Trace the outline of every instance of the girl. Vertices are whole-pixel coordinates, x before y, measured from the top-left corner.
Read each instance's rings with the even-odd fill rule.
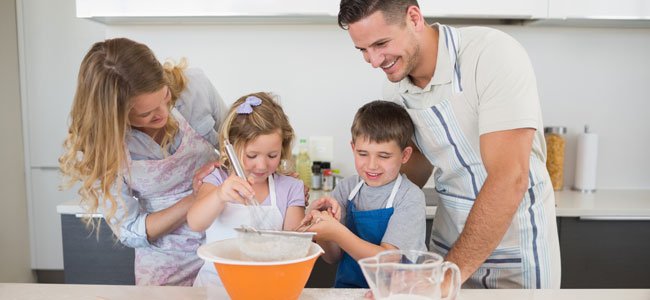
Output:
[[[251,209],[255,209],[255,216],[264,216],[264,229],[289,230],[296,228],[304,217],[304,188],[301,180],[276,173],[281,160],[290,158],[291,145],[294,135],[293,130],[280,105],[267,93],[256,93],[239,98],[232,106],[220,130],[221,153],[226,153],[223,143],[226,139],[232,143],[248,179],[242,179],[235,174],[225,154],[221,156],[222,165],[229,166],[228,170],[222,168],[216,169],[204,179],[197,195],[197,199],[188,212],[188,224],[194,231],[206,231],[206,243],[235,237],[236,233],[233,228],[243,225],[252,225]],[[205,263],[195,281],[194,286],[218,285],[220,281],[212,263]],[[261,205],[254,208],[245,205],[251,196]]]
[[[102,212],[105,219],[115,234],[124,245],[135,248],[135,280],[137,285],[191,285],[203,262],[195,253],[204,240],[204,233],[191,231],[186,224],[186,214],[194,199],[192,195],[192,177],[200,166],[217,159],[214,149],[217,144],[217,128],[225,116],[226,107],[215,89],[203,72],[167,63],[163,66],[147,46],[124,38],[117,38],[95,43],[81,62],[75,97],[70,115],[71,122],[68,135],[64,144],[65,152],[59,160],[62,172],[68,178],[68,187],[80,182],[79,194],[83,205],[88,213]]]

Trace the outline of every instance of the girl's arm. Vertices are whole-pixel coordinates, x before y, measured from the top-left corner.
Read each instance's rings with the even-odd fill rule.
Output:
[[[190,228],[195,231],[205,231],[223,211],[226,202],[233,201],[242,203],[246,203],[244,197],[252,197],[254,194],[251,185],[246,181],[234,175],[232,175],[225,180],[221,185],[217,186],[207,182],[201,185],[197,194],[196,199],[187,214],[187,222]]]
[[[289,231],[293,230],[298,227],[305,216],[305,208],[302,206],[291,206],[287,208],[287,209],[284,221],[283,230],[287,230]]]

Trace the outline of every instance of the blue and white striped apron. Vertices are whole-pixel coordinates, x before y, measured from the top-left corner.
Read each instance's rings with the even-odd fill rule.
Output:
[[[463,93],[460,63],[458,58],[460,42],[459,32],[455,28],[439,24],[440,38],[444,38],[452,66],[452,87],[448,96],[439,103],[429,108],[412,110],[402,96],[402,100],[416,127],[416,143],[421,151],[435,167],[434,176],[437,191],[441,197],[433,223],[430,245],[430,250],[445,256],[463,229],[469,213],[487,177],[486,171],[479,152],[473,148],[462,130],[453,108],[452,97]],[[557,236],[548,236],[546,233],[557,229],[555,223],[549,224],[554,217],[554,203],[542,203],[541,199],[552,197],[552,190],[544,162],[531,153],[530,162],[530,178],[529,188],[516,212],[511,225],[498,246],[479,269],[468,280],[462,288],[559,288],[559,251],[557,247]]]

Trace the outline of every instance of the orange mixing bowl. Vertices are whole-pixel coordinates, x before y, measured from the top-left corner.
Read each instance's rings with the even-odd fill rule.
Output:
[[[298,299],[307,281],[316,260],[324,252],[319,245],[312,243],[307,256],[299,259],[268,262],[258,262],[242,260],[237,239],[233,238],[214,242],[201,246],[197,252],[200,258],[213,263],[228,294],[233,300],[264,299],[274,299],[283,300]]]

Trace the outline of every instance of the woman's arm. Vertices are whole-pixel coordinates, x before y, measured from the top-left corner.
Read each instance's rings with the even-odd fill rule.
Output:
[[[165,209],[152,213],[148,214],[145,221],[147,238],[150,243],[165,235],[175,230],[185,223],[187,213],[194,200],[194,196],[190,194],[177,202],[173,205]]]

